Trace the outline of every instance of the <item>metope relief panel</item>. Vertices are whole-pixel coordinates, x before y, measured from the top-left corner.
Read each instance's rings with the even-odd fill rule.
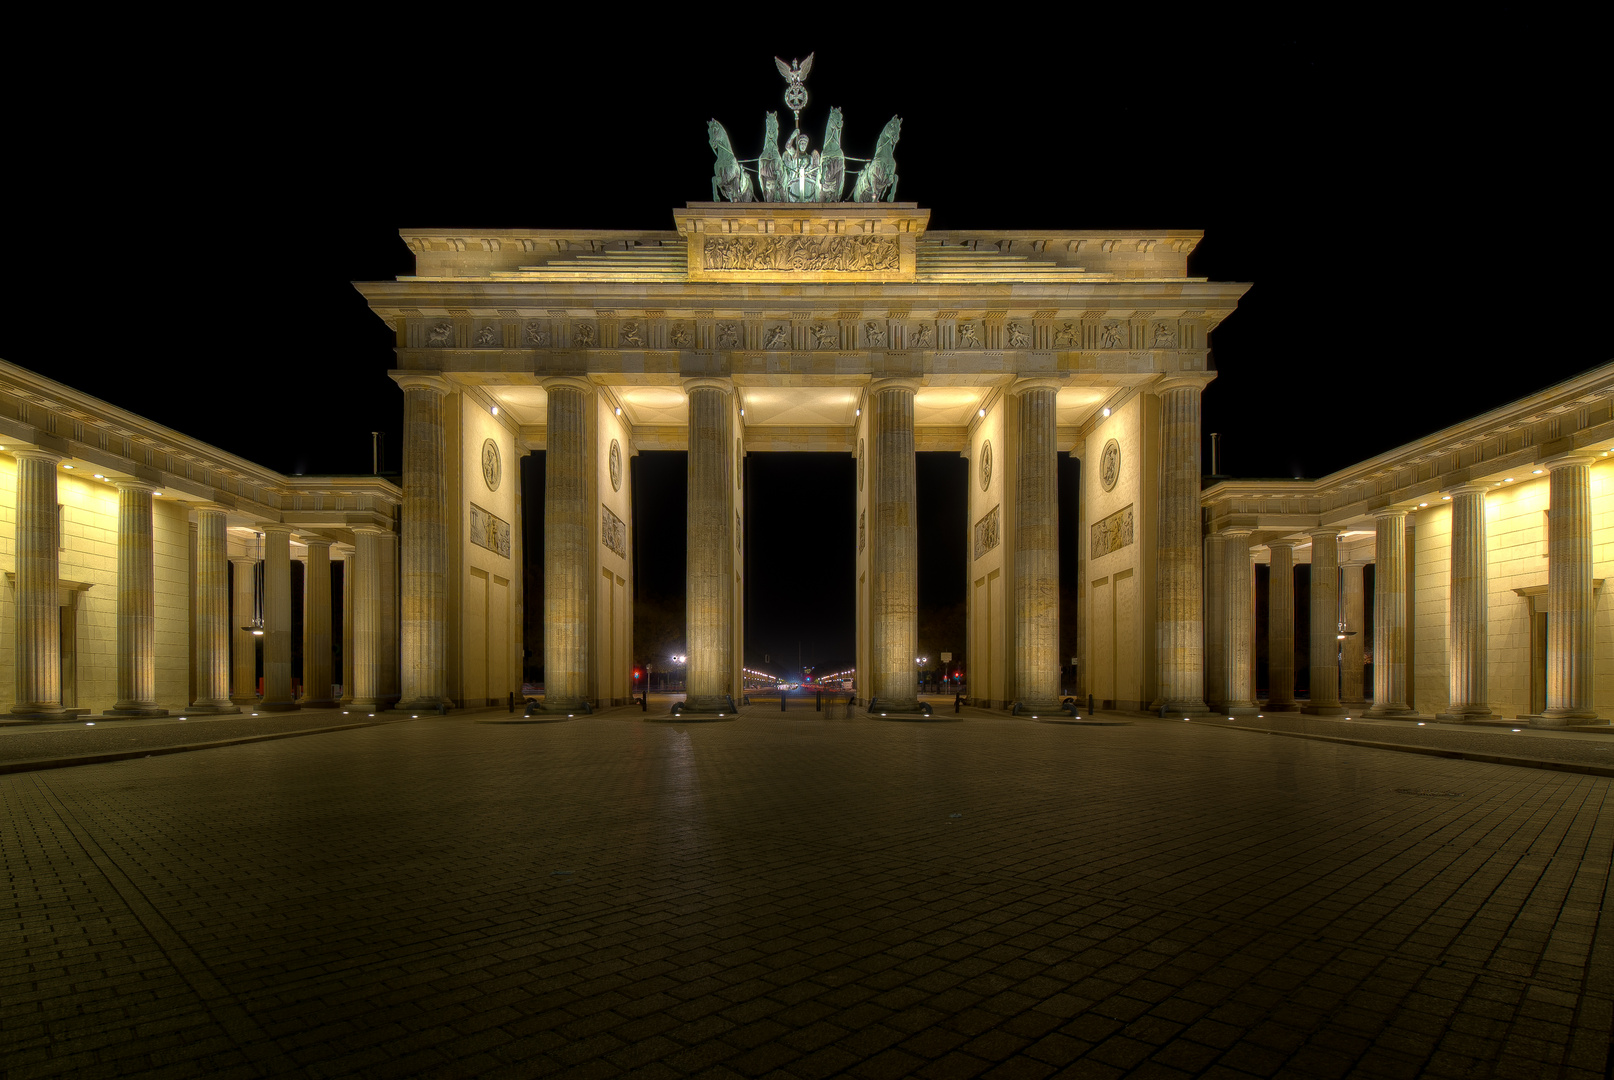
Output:
[[[701,252],[703,269],[710,271],[831,272],[898,271],[900,264],[899,242],[895,237],[855,236],[710,236],[705,239]]]
[[[1000,506],[995,506],[974,525],[974,559],[978,559],[999,545],[1000,538]]]
[[[1093,524],[1091,528],[1091,558],[1096,559],[1134,543],[1134,513],[1132,504],[1124,508]]]
[[[470,538],[472,543],[498,554],[507,559],[511,557],[511,527],[509,523],[474,503],[470,503]]]
[[[608,507],[602,505],[601,526],[602,541],[607,548],[625,560],[627,556],[627,533],[625,523]]]

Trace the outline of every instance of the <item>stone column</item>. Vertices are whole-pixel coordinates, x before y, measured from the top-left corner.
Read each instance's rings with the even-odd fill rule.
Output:
[[[331,540],[319,537],[306,538],[305,589],[303,627],[303,694],[300,705],[305,708],[334,708],[336,703],[333,696],[330,555]]]
[[[1585,453],[1557,456],[1543,463],[1549,468],[1547,709],[1533,726],[1563,726],[1573,720],[1595,719],[1592,676],[1595,634],[1595,611],[1593,597],[1593,561],[1592,510],[1589,468],[1595,457]]]
[[[1310,585],[1310,700],[1302,711],[1314,715],[1345,715],[1340,703],[1339,670],[1338,606],[1340,581],[1337,548],[1337,529],[1330,527],[1310,531],[1312,542]]]
[[[380,661],[382,628],[380,620],[381,604],[380,599],[381,589],[379,548],[383,535],[382,530],[370,527],[354,528],[355,549],[346,566],[352,576],[352,625],[353,629],[351,710],[373,712],[382,706]]]
[[[1270,540],[1269,620],[1269,698],[1265,706],[1266,711],[1283,712],[1297,711],[1299,707],[1294,698],[1294,584],[1293,565],[1294,539]]]
[[[1227,660],[1230,641],[1228,623],[1226,561],[1227,540],[1223,533],[1211,533],[1204,538],[1205,626],[1206,690],[1207,705],[1223,710],[1228,697],[1228,681]]]
[[[1015,663],[1015,694],[1023,712],[1037,713],[1058,710],[1061,687],[1057,443],[1056,399],[1061,383],[1052,377],[1020,380],[1010,390],[1018,397],[1018,451],[1015,480],[1014,567],[1016,636]],[[914,594],[917,601],[917,513],[909,519],[914,522]],[[913,471],[910,428],[909,470]],[[917,602],[914,623],[917,647]]]
[[[1407,699],[1406,562],[1406,509],[1384,508],[1376,512],[1375,565],[1374,702],[1368,716],[1405,715],[1412,712]]]
[[[447,696],[447,634],[448,522],[445,433],[442,401],[450,386],[440,375],[402,374],[395,377],[404,391],[403,490],[400,653],[402,698],[398,708],[414,711],[434,710],[452,704]]]
[[[919,711],[914,661],[917,647],[917,564],[916,475],[914,429],[914,396],[919,384],[910,378],[874,381],[869,391],[871,414],[869,452],[874,462],[868,502],[871,586],[869,618],[872,712],[886,714]]]
[[[196,509],[197,540],[195,586],[196,605],[194,654],[196,677],[195,697],[186,711],[201,714],[232,714],[240,711],[230,698],[231,683],[227,527],[226,511],[222,507],[203,505]]]
[[[1364,603],[1363,560],[1350,560],[1340,564],[1341,588],[1341,620],[1349,633],[1340,644],[1340,705],[1351,715],[1361,715],[1366,709],[1364,690],[1365,661],[1364,656],[1365,637],[1363,630],[1365,607]]]
[[[256,613],[256,576],[257,560],[250,557],[230,558],[233,575],[232,602],[230,629],[233,644],[232,657],[232,702],[238,706],[256,706],[258,702],[256,683],[257,637],[248,627],[252,624]]]
[[[293,699],[291,684],[291,634],[290,527],[278,524],[262,525],[264,536],[264,619],[263,652],[264,692],[260,709],[267,711],[291,711],[299,707]]]
[[[1227,714],[1255,712],[1253,648],[1254,591],[1253,570],[1249,542],[1252,533],[1250,529],[1234,528],[1223,531],[1225,537],[1221,575],[1225,583],[1224,607],[1225,611],[1225,698],[1221,706]]]
[[[689,438],[687,486],[687,621],[688,645],[686,709],[700,712],[729,710],[733,669],[733,517],[731,493],[734,474],[731,422],[730,382],[719,379],[694,379],[684,382],[688,396]]]
[[[1452,489],[1449,609],[1449,704],[1447,712],[1438,714],[1436,719],[1467,723],[1492,716],[1488,703],[1488,557],[1486,539],[1484,498],[1491,485],[1474,482]]]
[[[355,554],[351,549],[340,553],[343,565],[341,648],[342,660],[341,680],[343,692],[338,704],[343,706],[352,704],[354,696],[354,580],[356,572]]]
[[[156,703],[154,550],[152,499],[155,486],[137,481],[121,481],[116,484],[119,493],[117,623],[118,696],[113,709],[104,711],[107,716],[165,716],[168,712]]]
[[[544,640],[545,708],[552,711],[577,711],[589,702],[588,676],[591,639],[592,539],[589,476],[594,461],[590,417],[596,394],[592,384],[577,378],[549,378],[542,383],[548,395],[545,505],[544,510]],[[690,447],[691,471],[695,454],[694,402],[692,398]],[[689,509],[690,535],[694,535],[695,507]],[[695,599],[692,592],[687,602],[693,619]],[[692,542],[689,557],[692,565],[697,553]]]
[[[383,707],[392,708],[400,702],[402,694],[400,662],[399,599],[399,539],[398,534],[389,530],[381,534],[378,550],[380,569],[380,609],[378,639],[380,674],[379,684]]]
[[[57,468],[63,456],[29,448],[12,449],[17,466],[15,610],[15,700],[11,713],[33,719],[62,719],[68,716],[61,702],[60,607],[58,547],[58,501]]]
[[[1211,376],[1201,373],[1185,373],[1164,377],[1154,388],[1160,400],[1160,485],[1156,556],[1158,697],[1161,715],[1205,713],[1203,629],[1200,426],[1201,393]]]

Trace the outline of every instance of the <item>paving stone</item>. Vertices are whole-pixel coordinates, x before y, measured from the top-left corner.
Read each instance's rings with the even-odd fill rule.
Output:
[[[720,728],[645,724],[622,712],[567,725],[498,727],[455,716],[0,778],[0,1051],[8,1076],[255,1074],[713,1076],[1458,1076],[1596,1075],[1608,1062],[1614,824],[1608,779],[1160,722],[1071,730],[978,715],[961,724],[899,726],[754,717]],[[151,725],[145,738],[190,738]]]

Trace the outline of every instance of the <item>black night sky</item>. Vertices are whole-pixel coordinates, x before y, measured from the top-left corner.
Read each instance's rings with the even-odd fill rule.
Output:
[[[999,27],[987,11],[932,36],[923,14],[799,15],[776,22],[691,10],[659,27],[624,17],[588,25],[507,17],[458,25],[452,13],[421,20],[406,34],[366,26],[361,33],[236,14],[213,26],[50,27],[4,75],[11,111],[1,356],[279,471],[368,473],[371,429],[389,432],[395,466],[402,397],[388,378],[392,337],[348,283],[411,272],[400,226],[670,228],[672,207],[710,196],[706,119],[718,117],[748,157],[784,87],[771,59],[817,53],[806,120],[816,145],[829,105],[844,109],[848,153],[865,153],[893,112],[903,115],[899,198],[930,208],[934,228],[1204,228],[1190,273],[1255,285],[1211,340],[1219,376],[1204,395],[1204,431],[1222,433],[1222,473],[1246,476],[1321,476],[1614,357],[1614,322],[1608,318],[1606,131],[1605,24],[1417,26],[1337,20],[1179,24],[1161,16],[1108,24],[1080,7],[1023,12]],[[851,462],[835,455],[753,455],[750,530],[774,542],[751,551],[747,657],[833,665],[851,660]],[[964,600],[963,462],[921,455],[923,647],[951,650],[948,609]],[[640,526],[658,524],[642,552],[641,595],[651,602],[682,600],[682,455],[643,454],[635,461]],[[46,47],[49,35],[73,38],[74,49]]]

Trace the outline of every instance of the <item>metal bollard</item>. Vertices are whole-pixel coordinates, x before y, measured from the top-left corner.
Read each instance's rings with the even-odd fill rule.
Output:
[[[641,701],[642,711],[647,712],[648,710],[648,692],[646,689],[641,696]]]
[[[780,691],[781,712],[786,711],[787,696],[787,691],[781,686]]]
[[[822,711],[822,690],[820,689],[816,691],[815,711]]]
[[[514,714],[515,698],[513,691],[511,691],[508,696],[508,713]]]
[[[955,714],[961,713],[962,694],[961,692],[955,695]]]

